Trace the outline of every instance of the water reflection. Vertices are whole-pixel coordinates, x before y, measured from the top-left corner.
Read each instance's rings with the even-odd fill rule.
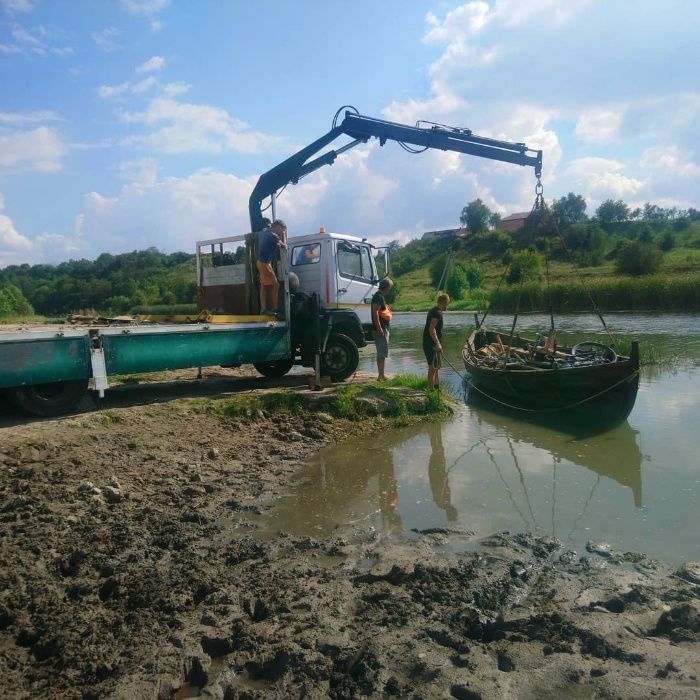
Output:
[[[449,471],[446,466],[445,452],[442,438],[443,428],[442,424],[434,423],[429,426],[428,431],[430,442],[430,456],[428,462],[428,471],[429,481],[433,502],[446,513],[448,522],[455,522],[458,517],[458,510],[452,503],[449,481]],[[455,466],[456,462],[451,465],[450,470]]]
[[[626,422],[602,434],[584,433],[576,436],[539,423],[518,421],[492,411],[480,410],[456,421],[409,427],[324,449],[309,462],[288,496],[280,502],[267,519],[269,531],[284,530],[298,535],[329,536],[338,525],[352,525],[361,530],[372,528],[385,535],[409,534],[413,530],[457,524],[483,535],[506,529],[551,534],[580,547],[596,527],[609,528],[613,534],[621,518],[642,507],[642,455],[635,430]]]
[[[514,443],[528,443],[548,453],[553,458],[553,468],[564,461],[584,467],[598,474],[614,480],[632,491],[635,507],[642,507],[642,480],[641,465],[643,456],[638,444],[638,431],[634,430],[627,420],[621,423],[603,418],[573,420],[567,416],[527,417],[502,409],[480,407],[475,414],[479,422],[494,428],[505,435],[516,469],[520,473]]]

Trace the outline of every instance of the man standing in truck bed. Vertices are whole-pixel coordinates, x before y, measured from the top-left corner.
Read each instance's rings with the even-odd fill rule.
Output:
[[[258,243],[258,258],[256,263],[259,275],[260,287],[260,314],[278,314],[279,283],[272,263],[279,248],[286,249],[287,231],[286,225],[281,219],[277,219],[270,227],[266,226],[260,233]]]

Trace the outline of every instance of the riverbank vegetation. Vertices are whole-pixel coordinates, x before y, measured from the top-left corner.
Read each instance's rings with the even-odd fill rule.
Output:
[[[463,228],[438,232],[413,240],[406,245],[390,244],[392,270],[395,286],[390,300],[395,310],[425,310],[433,306],[436,288],[446,289],[452,297],[451,310],[491,308],[498,311],[549,309],[549,298],[556,311],[591,310],[590,294],[604,310],[700,310],[700,212],[692,208],[686,210],[668,209],[652,204],[634,210],[621,201],[605,200],[589,218],[584,197],[571,193],[551,203],[547,209],[522,218],[516,231],[505,230],[506,223],[479,200],[469,203],[459,216]],[[165,254],[151,248],[118,255],[103,253],[95,261],[73,260],[57,265],[12,265],[0,270],[0,320],[21,319],[37,314],[55,317],[86,310],[107,315],[134,313],[191,313],[196,306],[195,255],[182,252]]]
[[[327,411],[331,416],[357,421],[373,416],[403,420],[416,416],[446,416],[450,414],[449,399],[438,391],[428,391],[426,379],[411,375],[399,375],[381,383],[354,383],[336,387],[322,395],[293,391],[270,391],[239,395],[221,400],[206,400],[197,402],[201,410],[225,418],[235,418],[241,420],[257,420],[282,413],[299,414],[310,411]]]

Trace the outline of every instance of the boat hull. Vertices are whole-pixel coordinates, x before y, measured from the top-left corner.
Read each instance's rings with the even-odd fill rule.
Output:
[[[465,367],[469,376],[470,395],[477,394],[479,398],[517,410],[532,413],[552,413],[560,411],[599,416],[603,419],[625,420],[635,404],[639,381],[639,360],[638,347],[635,343],[630,357],[618,356],[614,362],[592,365],[556,367],[549,369],[513,369],[496,366],[488,367],[477,363],[475,357],[478,347],[485,342],[496,342],[498,335],[490,331],[477,332],[470,337],[463,354]],[[520,338],[513,338],[513,347],[527,347],[527,342]],[[571,349],[561,348],[565,352]]]

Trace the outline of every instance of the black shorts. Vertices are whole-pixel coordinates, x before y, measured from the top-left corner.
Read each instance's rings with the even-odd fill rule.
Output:
[[[440,353],[436,351],[435,347],[431,342],[430,344],[426,343],[423,344],[423,349],[427,362],[430,367],[438,368],[441,366],[440,357]]]

